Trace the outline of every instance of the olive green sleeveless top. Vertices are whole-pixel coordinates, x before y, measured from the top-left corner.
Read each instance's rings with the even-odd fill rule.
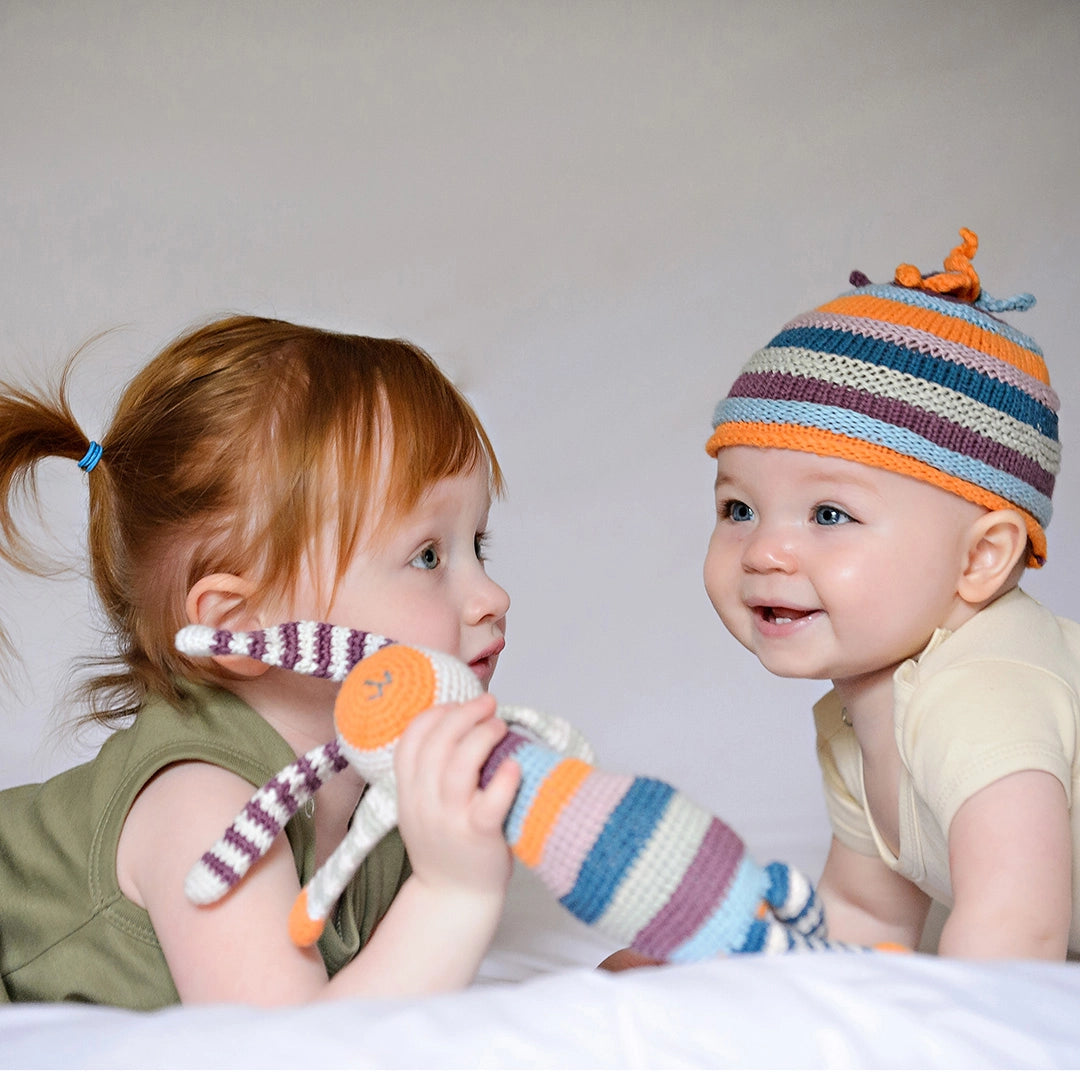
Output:
[[[131,726],[110,736],[93,760],[46,781],[0,792],[0,1001],[82,1001],[135,1009],[155,1009],[180,1001],[147,912],[121,894],[116,875],[116,849],[127,812],[143,787],[162,768],[174,762],[196,760],[224,767],[258,788],[297,756],[266,720],[233,695],[223,690],[184,684],[193,705],[182,711],[159,700],[146,703]],[[377,846],[348,887],[318,944],[329,976],[334,974],[363,947],[409,873],[407,856],[396,828]],[[316,869],[314,825],[301,812],[286,827],[300,883],[307,884]]]

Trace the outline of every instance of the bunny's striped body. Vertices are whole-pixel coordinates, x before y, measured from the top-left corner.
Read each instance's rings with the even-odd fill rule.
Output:
[[[751,859],[741,839],[727,825],[659,779],[611,774],[593,767],[588,744],[563,721],[525,708],[499,710],[512,727],[486,762],[479,781],[485,784],[508,756],[520,763],[522,782],[503,828],[514,854],[537,873],[567,911],[619,943],[659,961],[685,962],[728,953],[850,948],[827,940],[823,911],[809,879],[782,863],[760,866]],[[412,717],[433,704],[466,701],[482,692],[470,668],[452,657],[321,624],[290,624],[244,636],[189,626],[178,639],[179,648],[194,655],[243,655],[329,678],[344,678],[335,707],[336,740],[298,760],[258,791],[220,841],[194,867],[185,886],[188,897],[205,904],[225,894],[269,845],[299,803],[348,762],[369,782],[345,840],[303,890],[290,918],[290,931],[299,945],[315,942],[336,899],[369,851],[398,820],[392,751]],[[341,674],[355,655],[355,666]]]

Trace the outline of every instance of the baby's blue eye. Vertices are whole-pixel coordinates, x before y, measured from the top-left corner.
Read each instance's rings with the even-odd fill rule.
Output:
[[[440,563],[440,557],[435,547],[430,545],[422,550],[411,562],[410,565],[418,568],[431,570],[437,568]]]
[[[486,532],[480,532],[475,535],[474,540],[474,547],[475,555],[479,562],[483,562],[487,559],[490,534]]]
[[[842,524],[853,520],[847,513],[833,506],[823,505],[814,509],[814,520],[815,524],[827,526],[832,526]]]
[[[744,523],[752,521],[754,517],[754,511],[749,505],[739,500],[728,500],[721,508],[721,515],[736,523]]]

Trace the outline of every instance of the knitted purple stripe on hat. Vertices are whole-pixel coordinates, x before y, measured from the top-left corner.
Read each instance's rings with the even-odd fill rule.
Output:
[[[725,895],[745,855],[744,843],[728,826],[718,819],[713,819],[684,876],[668,902],[639,933],[631,946],[636,950],[650,956],[669,956],[681,942],[687,939],[718,906]]]
[[[994,439],[988,438],[969,428],[897,399],[883,397],[823,380],[781,373],[747,372],[737,378],[728,397],[796,401],[840,407],[911,431],[942,447],[960,453],[1017,477],[1048,497],[1053,493],[1055,477],[1036,462]]]

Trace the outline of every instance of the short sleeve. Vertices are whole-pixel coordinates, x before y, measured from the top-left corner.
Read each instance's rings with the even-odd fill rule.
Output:
[[[1022,663],[997,660],[964,662],[941,671],[914,690],[907,711],[902,749],[915,791],[931,811],[945,836],[955,813],[966,799],[995,781],[1019,771],[1034,770],[1049,772],[1062,783],[1071,808],[1074,766],[1080,714],[1075,690],[1062,680],[1040,668]]]

